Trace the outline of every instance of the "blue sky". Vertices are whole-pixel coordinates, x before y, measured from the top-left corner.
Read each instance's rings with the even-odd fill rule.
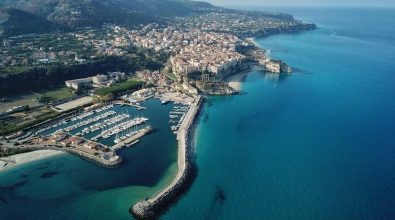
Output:
[[[280,6],[307,6],[305,5],[312,6],[388,6],[395,7],[395,0],[206,0],[209,2],[218,5],[257,5]]]

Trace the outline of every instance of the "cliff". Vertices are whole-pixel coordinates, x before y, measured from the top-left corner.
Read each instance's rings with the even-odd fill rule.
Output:
[[[263,66],[264,67],[266,71],[273,73],[291,73],[292,71],[292,70],[287,64],[282,61],[278,60],[267,59],[265,60],[261,60],[260,62],[261,66]]]

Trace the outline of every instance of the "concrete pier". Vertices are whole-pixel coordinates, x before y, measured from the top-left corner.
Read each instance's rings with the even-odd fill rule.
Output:
[[[203,98],[199,95],[190,107],[180,127],[177,135],[178,145],[178,171],[172,182],[165,188],[157,194],[150,198],[136,203],[130,210],[131,214],[138,219],[153,219],[157,218],[173,203],[178,199],[180,195],[186,191],[192,182],[196,174],[196,166],[194,162],[194,157],[193,134],[195,125],[201,106]]]
[[[138,132],[125,140],[117,144],[112,147],[113,150],[117,150],[123,147],[131,144],[136,142],[137,140],[145,135],[150,132],[153,131],[153,128],[149,126],[147,127],[142,129]]]

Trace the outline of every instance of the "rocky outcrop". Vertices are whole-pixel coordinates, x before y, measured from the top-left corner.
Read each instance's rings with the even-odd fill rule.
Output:
[[[265,59],[267,60],[260,61],[260,64],[264,67],[266,71],[273,73],[291,73],[292,71],[292,69],[285,63],[283,61],[277,60]]]

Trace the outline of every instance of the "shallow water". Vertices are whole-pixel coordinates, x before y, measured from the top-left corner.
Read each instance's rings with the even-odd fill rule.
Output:
[[[142,138],[140,143],[131,148],[121,150],[120,154],[125,160],[121,167],[112,169],[104,168],[71,155],[65,154],[19,166],[0,173],[0,219],[131,219],[128,210],[132,204],[157,192],[170,182],[176,171],[176,153],[177,145],[175,136],[171,131],[168,123],[169,117],[168,115],[172,108],[171,104],[161,105],[159,100],[150,99],[145,104],[149,109],[137,113],[142,114],[150,119],[149,124],[157,130],[151,134]]]

